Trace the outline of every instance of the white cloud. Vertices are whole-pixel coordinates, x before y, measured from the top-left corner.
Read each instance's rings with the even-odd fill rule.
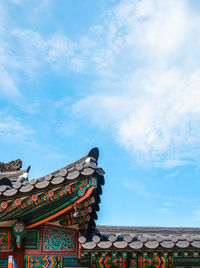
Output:
[[[163,203],[162,207],[161,207],[156,211],[157,213],[165,215],[172,214],[173,204],[171,202],[167,201]]]
[[[21,95],[14,78],[15,74],[12,71],[13,67],[17,66],[16,65],[16,58],[11,56],[11,54],[10,50],[11,50],[9,42],[7,40],[8,35],[7,30],[7,13],[4,8],[0,4],[0,75],[0,97],[4,97],[13,98],[18,99],[16,98],[21,98]]]
[[[12,17],[6,3],[5,4],[1,3],[0,6],[0,74],[1,72],[0,81],[0,98],[6,98],[22,106],[28,106],[24,96],[19,88],[19,84],[36,79],[36,75],[40,72],[41,68],[46,69],[50,66],[49,70],[57,71],[64,74],[69,71],[77,72],[84,71],[85,66],[83,61],[84,55],[84,47],[82,44],[82,51],[75,43],[62,33],[57,32],[45,37],[38,32],[31,29],[22,28],[18,27],[18,23],[13,23]],[[33,0],[30,4],[32,8],[32,12],[39,12],[39,10],[43,10],[48,7],[49,0],[42,0],[37,6]],[[18,4],[24,8],[25,8],[28,3],[27,1],[18,1],[14,0],[9,2],[12,4]]]
[[[187,163],[198,151],[199,146],[200,118],[200,110],[198,104],[200,100],[200,85],[197,74],[192,79],[185,78],[184,75],[180,76],[175,70],[171,71],[156,70],[146,77],[146,81],[138,82],[138,87],[143,87],[142,94],[135,92],[135,88],[127,94],[126,92],[118,93],[113,96],[106,93],[88,97],[80,101],[74,105],[74,112],[87,112],[87,116],[92,115],[93,122],[112,126],[115,137],[117,141],[131,152],[149,161],[154,161],[158,164],[165,164],[165,167],[171,167]],[[95,114],[92,110],[95,109]]]
[[[84,71],[85,66],[83,61],[84,57],[84,49],[80,50],[80,47],[62,33],[55,33],[45,39],[39,32],[31,30],[26,30],[18,28],[12,31],[12,36],[18,41],[20,45],[19,49],[20,49],[23,55],[23,66],[27,66],[31,70],[35,71],[44,64],[48,64],[56,71],[62,72],[64,73],[70,71],[77,72]]]
[[[27,126],[23,124],[22,123],[19,118],[15,118],[3,112],[0,112],[0,142],[7,142],[17,144],[29,144],[33,142],[32,140],[34,132]]]
[[[11,2],[9,3],[19,5],[30,4],[28,5],[32,4],[36,4],[33,2],[36,2],[35,0],[27,0],[29,1],[25,0],[7,0],[7,2]],[[36,5],[37,3],[37,9],[41,9],[45,7],[49,4],[50,0],[39,0],[41,1],[37,1]]]
[[[193,216],[192,221],[199,222],[200,222],[200,207],[197,207],[193,212]]]
[[[4,43],[0,50],[0,67],[5,79],[0,78],[0,92],[8,97],[15,95],[21,98],[18,86],[19,72],[21,71],[30,77],[42,67],[50,66],[55,71],[62,73],[71,71],[76,73],[81,72],[93,74],[96,80],[90,93],[85,92],[85,97],[73,105],[73,111],[80,116],[88,116],[95,124],[110,128],[117,142],[138,158],[148,162],[167,167],[172,167],[185,164],[198,159],[200,143],[199,139],[200,125],[200,55],[199,51],[200,41],[200,15],[192,13],[189,7],[190,2],[185,0],[162,1],[158,0],[121,0],[115,7],[104,15],[102,25],[93,26],[86,36],[81,36],[79,40],[75,42],[63,33],[55,33],[45,37],[41,33],[28,29],[15,28],[6,33],[6,27],[0,28],[0,41]],[[14,41],[17,53],[13,53],[9,42],[4,42],[8,34]],[[6,24],[6,15],[0,11],[3,15],[2,25]],[[43,1],[45,7],[49,1]]]
[[[158,209],[156,212],[163,215],[167,215],[171,214],[171,210],[170,212],[169,208],[165,207],[161,207],[163,208]]]
[[[173,178],[178,176],[179,175],[179,171],[175,171],[175,172],[170,173],[166,175],[165,174],[165,178],[169,179],[167,178]]]
[[[171,207],[173,204],[170,202],[166,202],[165,201],[164,206],[169,207]]]
[[[121,40],[125,40],[126,45],[133,46],[140,46],[146,50],[147,47],[149,51],[156,53],[167,54],[173,52],[175,48],[178,48],[180,44],[185,38],[184,33],[185,27],[187,27],[187,20],[186,22],[187,15],[185,11],[185,1],[179,0],[173,1],[145,0],[140,1],[122,1],[116,8],[114,13],[113,22],[111,24],[114,35],[114,39],[119,42],[116,37],[116,33],[119,34]],[[122,35],[118,32],[124,27],[125,31]],[[123,46],[125,44],[120,44]]]
[[[200,127],[200,71],[199,58],[200,54],[198,50],[200,39],[199,31],[200,16],[192,14],[188,6],[189,2],[180,0],[172,1],[164,1],[150,0],[134,1],[127,0],[121,2],[110,15],[103,32],[105,36],[102,51],[106,50],[108,55],[112,54],[113,61],[99,53],[99,62],[104,61],[103,69],[99,74],[99,78],[108,81],[106,87],[100,88],[102,84],[97,82],[97,89],[100,93],[87,96],[75,104],[73,108],[75,113],[84,113],[92,118],[95,123],[111,127],[113,131],[116,141],[126,148],[133,154],[144,161],[167,167],[172,167],[187,163],[200,157],[199,151],[200,143],[199,139]]]
[[[147,197],[151,195],[151,193],[146,189],[145,185],[140,182],[136,180],[131,180],[131,182],[127,180],[125,180],[123,184],[123,186],[129,190],[133,191],[137,194],[141,196]]]
[[[11,98],[15,97],[16,98],[21,98],[21,95],[19,90],[12,76],[6,69],[7,68],[1,68],[0,66],[0,74],[1,72],[0,81],[0,91],[2,95],[3,96]]]

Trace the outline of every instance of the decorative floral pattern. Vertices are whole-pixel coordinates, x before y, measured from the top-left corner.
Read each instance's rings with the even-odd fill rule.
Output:
[[[7,231],[0,231],[0,250],[6,250],[11,249],[11,240],[10,242],[11,238],[11,232],[6,230]]]
[[[12,211],[17,208],[20,209],[24,209],[29,206],[37,206],[42,203],[47,201],[51,201],[59,198],[64,195],[67,195],[72,196],[76,194],[80,197],[83,196],[86,190],[89,186],[89,180],[88,178],[84,178],[79,182],[72,185],[68,185],[60,187],[56,190],[52,190],[46,191],[41,194],[33,194],[32,196],[28,196],[25,200],[18,199],[10,201],[9,203],[5,201],[1,202],[0,205],[0,212],[4,211],[8,212]]]
[[[45,226],[43,236],[43,251],[75,251],[76,247],[76,240],[75,231],[67,229],[60,228],[48,226]]]

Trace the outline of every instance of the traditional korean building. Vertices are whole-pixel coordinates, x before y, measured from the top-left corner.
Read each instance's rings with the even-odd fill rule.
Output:
[[[28,180],[29,167],[23,171],[21,159],[7,163],[0,163],[0,267],[36,268],[49,267],[53,268],[60,267],[110,267],[141,267],[163,268],[172,267],[200,267],[200,228],[173,228],[141,227],[96,226],[97,214],[100,208],[100,197],[104,183],[104,170],[97,164],[99,153],[98,149],[94,148],[84,157],[71,164],[40,178]]]

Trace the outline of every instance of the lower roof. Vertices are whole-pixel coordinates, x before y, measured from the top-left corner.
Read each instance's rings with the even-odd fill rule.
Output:
[[[98,225],[95,231],[91,237],[86,237],[82,236],[78,239],[83,248],[88,250],[95,249],[130,249],[139,250],[148,249],[152,250],[157,249],[172,249],[176,248],[183,249],[200,248],[200,228],[176,227],[143,227],[105,226]]]
[[[134,233],[141,234],[150,234],[155,235],[159,233],[160,234],[166,235],[173,234],[197,234],[197,232],[200,236],[200,227],[165,227],[145,226],[125,226],[105,225],[97,225],[97,232],[104,233],[108,232],[110,234],[119,234],[117,233],[126,234]]]

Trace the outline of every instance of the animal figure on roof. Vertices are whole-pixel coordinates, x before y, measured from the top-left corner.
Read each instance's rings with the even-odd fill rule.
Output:
[[[22,160],[20,159],[16,159],[18,160],[14,160],[7,163],[0,162],[0,170],[2,173],[5,172],[19,171],[22,167]]]

